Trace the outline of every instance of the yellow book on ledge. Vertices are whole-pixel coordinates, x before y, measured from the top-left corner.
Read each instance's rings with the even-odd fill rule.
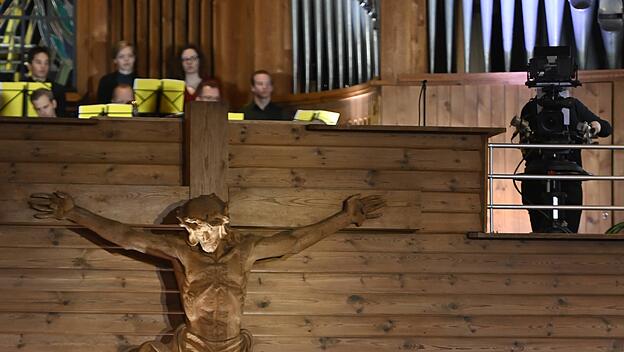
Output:
[[[95,117],[117,117],[128,118],[132,117],[133,109],[133,104],[118,104],[112,103],[110,104],[105,104],[83,105],[79,106],[79,118],[83,119],[87,119]]]
[[[239,121],[244,120],[244,113],[242,113],[228,112],[228,120],[233,121]]]
[[[310,122],[314,122],[314,120],[320,121],[328,125],[336,125],[340,117],[340,113],[330,111],[322,110],[297,110],[297,111],[294,117],[294,121]]]

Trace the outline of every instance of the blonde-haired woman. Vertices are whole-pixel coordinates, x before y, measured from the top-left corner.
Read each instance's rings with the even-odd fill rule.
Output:
[[[113,61],[116,65],[117,71],[107,74],[100,79],[97,96],[98,103],[103,104],[110,103],[112,98],[115,87],[120,84],[127,84],[133,87],[134,79],[138,77],[134,69],[136,58],[134,47],[127,41],[119,41],[113,48]]]

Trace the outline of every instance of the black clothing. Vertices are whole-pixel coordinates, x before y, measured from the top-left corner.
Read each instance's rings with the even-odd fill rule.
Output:
[[[123,74],[117,71],[116,72],[110,73],[104,76],[100,79],[98,88],[97,97],[97,104],[106,104],[111,103],[112,98],[114,89],[117,85],[122,84],[127,84],[133,86],[134,81],[137,77],[136,73],[127,74]]]
[[[260,109],[256,104],[254,100],[252,102],[242,108],[240,112],[244,113],[244,120],[272,120],[291,121],[292,117],[285,114],[282,108],[275,104],[271,102],[266,106],[264,110]]]
[[[66,91],[66,87],[55,82],[46,82],[47,83],[51,83],[51,90],[54,97],[57,103],[56,114],[59,117],[67,117],[66,112],[66,99],[65,95]],[[30,76],[26,77],[26,82],[37,82]]]
[[[522,182],[522,200],[524,205],[552,205],[552,193],[547,193],[548,180],[527,180]],[[570,126],[575,126],[580,122],[589,122],[596,121],[600,123],[601,130],[597,137],[608,137],[611,133],[611,125],[606,121],[599,118],[577,99],[571,97],[570,116]],[[550,181],[552,186],[559,187],[559,205],[582,205],[583,195],[581,181]],[[565,172],[553,171],[553,162],[542,156],[540,150],[527,148],[528,152],[525,156],[525,174],[565,174]],[[532,232],[564,232],[560,229],[553,229],[552,210],[529,210]],[[578,232],[582,210],[558,210],[559,219],[567,221],[567,228],[574,233]],[[528,120],[532,130],[536,131],[535,124],[539,118],[537,101],[533,99],[523,107],[521,115],[523,119]],[[581,149],[571,149],[566,159],[575,163],[582,168]]]
[[[522,182],[521,188],[523,205],[552,205],[552,199],[550,194],[546,193],[547,187],[547,180],[527,180]],[[582,205],[583,195],[581,181],[559,181],[560,191],[565,194],[565,199],[559,200],[559,204],[572,205]],[[552,210],[529,210],[530,221],[533,232],[546,232],[551,230],[553,223],[551,219],[553,212]],[[567,228],[573,233],[577,233],[580,224],[581,210],[558,210],[558,219],[564,219],[567,223]]]
[[[609,122],[601,119],[587,108],[582,102],[574,98],[569,98],[573,105],[570,109],[570,126],[575,126],[580,122],[586,122],[590,123],[594,121],[600,122],[601,130],[597,137],[608,137],[612,132],[612,128]],[[526,162],[526,168],[525,172],[538,173],[544,172],[549,167],[541,156],[538,150],[532,148],[532,151],[525,156]],[[537,108],[538,106],[536,99],[532,99],[524,106],[521,113],[521,117],[529,122],[532,130],[536,131],[535,125],[539,117]],[[582,168],[581,149],[572,149],[570,153],[568,160],[576,162]]]

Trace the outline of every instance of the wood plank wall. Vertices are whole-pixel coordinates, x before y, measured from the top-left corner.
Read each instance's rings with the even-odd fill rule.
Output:
[[[249,280],[244,325],[255,334],[255,352],[420,350],[505,351],[620,351],[624,340],[624,319],[620,307],[622,293],[622,242],[572,241],[483,241],[466,239],[464,232],[481,227],[480,205],[483,160],[474,159],[481,147],[481,136],[469,135],[458,139],[449,135],[378,132],[335,132],[282,123],[232,123],[228,132],[231,160],[228,176],[234,209],[249,201],[260,207],[271,203],[297,206],[306,201],[321,204],[310,192],[417,192],[421,211],[410,215],[420,222],[420,231],[366,229],[346,230],[285,261],[257,264]],[[116,352],[156,337],[166,337],[183,318],[171,269],[166,263],[123,251],[80,228],[31,222],[33,217],[24,200],[29,193],[60,188],[77,195],[78,202],[104,215],[128,222],[159,223],[165,214],[189,196],[188,188],[171,182],[153,186],[148,175],[135,178],[146,184],[131,184],[86,173],[84,182],[44,165],[61,163],[57,157],[82,163],[124,165],[128,157],[115,152],[114,144],[172,144],[180,125],[171,121],[110,120],[94,122],[59,125],[4,123],[0,129],[0,149],[15,151],[1,155],[0,254],[0,350],[9,352],[72,351]],[[11,168],[27,162],[38,164],[32,172],[11,176]],[[155,163],[168,165],[176,153],[159,149]],[[63,151],[64,140],[82,145]],[[10,146],[19,141],[24,152]],[[28,222],[28,226],[7,223]]]
[[[519,82],[519,74],[473,75],[427,75],[430,84],[427,89],[426,126],[470,126],[507,128],[507,133],[493,138],[492,142],[509,143],[514,130],[508,127],[512,116],[519,115],[523,106],[532,96],[532,91]],[[622,130],[624,110],[618,98],[623,94],[622,85],[618,79],[609,81],[599,77],[592,78],[593,73],[586,73],[585,77],[589,82],[573,90],[572,94],[582,101],[588,108],[614,125],[614,133],[612,137],[599,139],[600,144],[622,144]],[[381,123],[392,125],[418,125],[418,100],[421,89],[420,82],[391,84],[381,81]],[[584,182],[584,204],[593,205],[622,205],[624,191],[621,181],[611,182]],[[623,175],[622,152],[596,151],[585,150],[583,154],[584,169],[598,175]],[[583,211],[579,232],[590,233],[603,233],[610,227],[624,218],[622,212],[598,211]],[[530,232],[530,225],[526,211],[495,210],[495,231],[509,233]],[[522,158],[518,150],[495,150],[495,172],[512,173]],[[510,180],[497,180],[494,187],[495,203],[520,204],[521,199]]]

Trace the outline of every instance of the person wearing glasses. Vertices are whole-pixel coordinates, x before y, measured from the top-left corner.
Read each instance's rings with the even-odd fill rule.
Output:
[[[211,80],[205,71],[205,67],[202,66],[202,62],[204,57],[202,53],[197,46],[190,44],[181,49],[178,54],[179,64],[176,69],[177,71],[182,70],[177,75],[176,73],[177,78],[184,80],[186,85],[185,96],[185,102],[196,100],[199,93],[198,89],[203,82]]]

